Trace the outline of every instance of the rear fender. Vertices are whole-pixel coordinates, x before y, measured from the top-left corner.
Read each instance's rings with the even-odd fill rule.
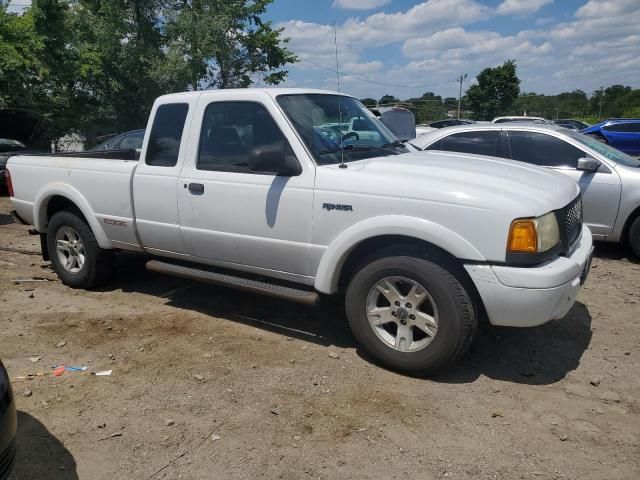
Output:
[[[47,213],[48,202],[55,196],[60,196],[65,198],[72,202],[83,214],[93,232],[100,247],[104,249],[109,249],[113,248],[112,244],[97,219],[95,213],[90,205],[83,195],[77,190],[71,186],[64,183],[56,182],[45,185],[41,188],[36,195],[33,208],[34,218],[34,222],[36,230],[42,233],[46,233],[48,224]]]

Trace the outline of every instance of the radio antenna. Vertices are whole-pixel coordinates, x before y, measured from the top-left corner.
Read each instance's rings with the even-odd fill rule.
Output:
[[[334,19],[333,25],[334,33],[335,56],[336,64],[337,92],[339,93],[338,98],[339,128],[340,133],[341,132],[342,122],[341,99],[339,63],[338,58],[337,33],[336,23]],[[343,137],[341,133],[340,144],[340,163],[339,168],[346,168],[347,166],[344,162],[344,154]]]

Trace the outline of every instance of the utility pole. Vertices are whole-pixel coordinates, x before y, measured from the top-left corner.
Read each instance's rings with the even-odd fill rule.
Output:
[[[599,107],[599,112],[598,119],[599,121],[602,117],[602,106],[603,108],[604,98],[603,88],[602,86],[600,90]]]
[[[466,73],[462,75],[456,80],[459,82],[459,95],[458,102],[457,115],[457,119],[460,119],[461,102],[462,88],[463,81],[467,78],[467,74]]]

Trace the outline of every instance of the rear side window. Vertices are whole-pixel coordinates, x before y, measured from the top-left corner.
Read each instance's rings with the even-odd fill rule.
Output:
[[[520,131],[509,131],[509,140],[511,155],[512,159],[536,165],[554,167],[567,167],[576,168],[578,159],[587,156],[586,153],[561,139],[543,133]]]
[[[215,102],[208,105],[204,114],[196,169],[200,170],[233,171],[243,173],[249,173],[249,158],[257,147],[272,146],[281,148],[286,155],[294,155],[289,143],[266,108],[261,104],[253,102]]]
[[[157,109],[150,134],[146,155],[146,163],[153,166],[172,167],[176,165],[178,158],[181,140],[188,111],[188,104],[183,104],[168,104],[162,105]]]
[[[640,133],[640,122],[635,123],[622,123],[604,126],[603,129],[607,131],[623,132],[630,133]]]
[[[476,154],[492,156],[500,156],[500,151],[499,147],[500,139],[500,131],[480,131],[462,132],[450,135],[444,138],[439,141],[441,150],[447,151]]]

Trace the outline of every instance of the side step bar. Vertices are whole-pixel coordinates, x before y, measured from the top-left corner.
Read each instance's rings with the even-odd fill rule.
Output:
[[[225,286],[249,292],[285,299],[294,302],[309,305],[315,305],[319,300],[319,295],[315,292],[298,289],[270,283],[253,280],[215,272],[182,266],[155,260],[151,260],[146,263],[146,267],[149,271],[162,273],[187,279]]]

